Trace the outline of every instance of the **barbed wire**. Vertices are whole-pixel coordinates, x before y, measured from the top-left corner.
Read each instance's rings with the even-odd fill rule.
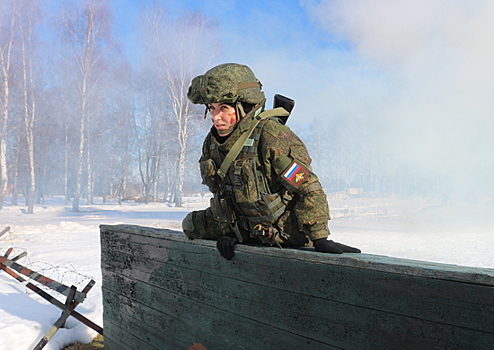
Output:
[[[15,262],[20,265],[67,286],[75,285],[78,290],[82,289],[90,280],[94,280],[94,277],[89,275],[78,272],[74,266],[70,263],[65,263],[55,264],[37,260],[33,261],[31,258],[27,249],[20,246],[10,246],[7,248],[0,248],[0,252],[5,252],[11,248],[12,248],[9,258],[11,259],[25,252],[29,254]],[[42,289],[48,291],[53,290],[39,283],[35,284]],[[26,294],[30,295],[35,293],[26,287],[25,288]],[[25,278],[35,282],[37,282],[29,278],[29,275]]]

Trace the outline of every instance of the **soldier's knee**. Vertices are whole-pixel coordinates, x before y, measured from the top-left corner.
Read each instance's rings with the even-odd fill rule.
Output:
[[[182,228],[184,233],[189,239],[204,238],[206,231],[206,227],[205,210],[195,211],[188,213],[186,217],[182,220]]]

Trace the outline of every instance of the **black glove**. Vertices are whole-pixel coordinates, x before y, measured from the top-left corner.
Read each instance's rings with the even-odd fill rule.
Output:
[[[313,241],[314,247],[317,252],[322,252],[335,254],[350,253],[361,253],[361,249],[351,247],[346,245],[322,238],[321,239],[317,239]]]
[[[225,259],[230,260],[233,258],[234,254],[234,245],[238,244],[238,239],[234,233],[228,233],[219,237],[217,240],[217,249],[218,249],[220,253]]]

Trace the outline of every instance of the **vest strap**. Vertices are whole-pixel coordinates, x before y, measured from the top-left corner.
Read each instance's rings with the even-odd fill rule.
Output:
[[[262,112],[258,115],[254,117],[255,119],[247,131],[243,133],[235,143],[228,153],[225,157],[220,167],[217,171],[217,173],[221,180],[223,181],[232,163],[237,157],[248,140],[255,128],[259,123],[262,120],[275,116],[287,116],[290,114],[284,108],[280,107],[274,109],[268,110]]]
[[[253,224],[258,223],[262,223],[276,219],[282,215],[285,211],[286,207],[287,206],[283,205],[274,213],[265,216],[259,217],[252,216],[251,218],[249,215],[248,219],[249,223]]]

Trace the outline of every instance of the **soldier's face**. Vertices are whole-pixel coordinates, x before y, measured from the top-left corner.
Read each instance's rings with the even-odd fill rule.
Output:
[[[229,134],[232,128],[237,121],[235,108],[227,104],[221,103],[213,103],[208,105],[209,112],[212,117],[213,125],[218,131],[219,134],[224,136]]]

